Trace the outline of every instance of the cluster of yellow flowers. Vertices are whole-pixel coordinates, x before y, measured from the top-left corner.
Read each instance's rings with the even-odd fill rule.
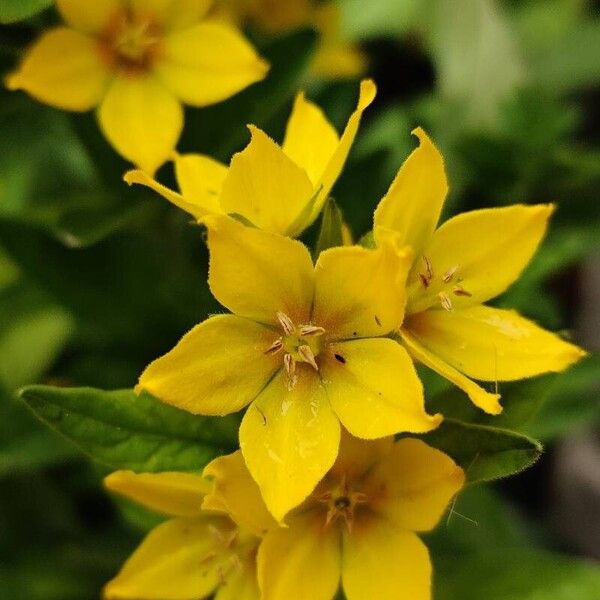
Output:
[[[434,528],[453,497],[464,486],[465,474],[448,456],[410,435],[434,430],[444,417],[426,413],[422,386],[412,361],[419,361],[463,390],[476,406],[490,414],[501,413],[500,397],[472,381],[509,381],[566,368],[584,355],[582,350],[511,311],[485,306],[517,279],[542,240],[553,207],[520,205],[467,212],[437,226],[448,188],[442,156],[422,129],[415,130],[420,144],[406,160],[375,212],[370,247],[349,244],[324,250],[315,260],[297,237],[317,219],[344,165],[364,112],[376,95],[374,82],[362,81],[357,107],[340,136],[321,111],[301,93],[296,98],[281,147],[257,127],[250,126],[251,142],[226,166],[207,156],[173,154],[183,121],[181,102],[201,106],[224,99],[264,76],[268,68],[242,36],[220,16],[208,18],[209,0],[105,0],[84,4],[78,0],[56,0],[69,26],[46,32],[8,81],[11,88],[22,88],[43,101],[74,111],[98,107],[99,124],[116,149],[142,168],[127,173],[126,181],[151,187],[207,227],[210,258],[209,285],[214,297],[232,313],[212,316],[188,332],[174,349],[148,366],[136,387],[190,413],[221,416],[247,408],[239,429],[240,451],[210,462],[202,475],[182,473],[137,474],[123,470],[106,477],[107,488],[172,517],[152,531],[105,589],[106,599],[197,599],[215,594],[216,600],[332,600],[341,584],[348,600],[429,599],[431,594],[431,567],[427,550],[417,534]],[[154,170],[168,158],[173,159],[180,191],[170,190],[153,179]],[[297,19],[306,20],[304,7]]]

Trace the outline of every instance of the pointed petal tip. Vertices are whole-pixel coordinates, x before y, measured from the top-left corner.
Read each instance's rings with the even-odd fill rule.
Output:
[[[360,88],[358,106],[358,110],[363,110],[367,108],[374,100],[376,96],[377,92],[377,87],[375,83],[372,79],[363,79],[360,84]]]

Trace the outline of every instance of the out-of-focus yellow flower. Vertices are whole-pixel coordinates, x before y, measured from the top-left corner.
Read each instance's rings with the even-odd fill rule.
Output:
[[[234,155],[229,168],[208,156],[195,154],[176,155],[174,159],[176,175],[180,193],[167,189],[141,170],[130,171],[125,176],[126,182],[147,185],[200,221],[210,213],[233,214],[241,216],[253,225],[264,230],[294,237],[298,235],[316,219],[342,170],[358,130],[362,114],[375,98],[376,88],[372,81],[366,79],[361,85],[357,108],[350,117],[343,133],[340,137],[319,107],[307,100],[302,92],[297,95],[281,147],[258,128],[250,125],[251,141],[243,151]]]
[[[357,77],[367,70],[367,59],[364,53],[356,46],[343,38],[340,28],[341,14],[336,2],[321,2],[313,0],[221,0],[215,4],[215,12],[220,17],[238,24],[251,23],[269,34],[285,33],[301,27],[313,27],[320,33],[320,42],[312,64],[312,69],[315,74],[329,79]]]
[[[230,461],[226,461],[231,478],[215,486],[199,475],[180,473],[135,474],[130,471],[117,471],[104,480],[108,489],[151,509],[172,517],[151,531],[114,579],[105,586],[104,597],[108,600],[182,600],[204,598],[214,593],[217,600],[256,600],[260,598],[256,574],[256,554],[261,535],[275,525],[254,486],[249,495],[243,485],[247,470],[237,467]],[[232,492],[231,509],[225,502],[229,497],[221,495],[224,485]],[[244,514],[236,508],[235,502],[244,500]],[[242,478],[236,476],[240,471]]]
[[[227,216],[214,215],[206,218],[210,256],[209,284],[214,297],[234,314],[211,317],[188,332],[174,349],[148,366],[140,378],[137,390],[146,390],[163,401],[193,413],[219,415],[236,412],[250,404],[240,427],[240,445],[252,476],[257,481],[270,511],[279,521],[293,507],[301,502],[334,463],[338,450],[341,424],[359,438],[374,439],[402,431],[418,433],[435,429],[442,417],[425,414],[422,387],[407,351],[398,343],[386,336],[400,328],[404,314],[405,277],[412,258],[387,239],[375,251],[353,245],[323,250],[314,266],[306,246],[295,240],[244,225]]]
[[[416,533],[433,530],[464,481],[464,472],[448,456],[419,440],[406,438],[395,443],[392,438],[369,441],[359,440],[343,433],[338,460],[305,502],[290,513],[287,519],[288,527],[271,527],[264,536],[258,551],[258,575],[263,600],[333,600],[341,580],[347,600],[395,600],[402,598],[413,600],[429,600],[431,596],[431,566],[427,549]],[[244,476],[242,459],[239,453],[214,460],[217,484],[229,489],[233,480],[239,482],[236,490],[228,489],[227,497],[234,500],[238,511],[250,519],[259,491],[248,473]],[[232,494],[244,488],[244,493]]]
[[[408,278],[408,298],[405,321],[400,332],[401,341],[415,358],[465,391],[478,407],[493,415],[502,411],[497,393],[489,393],[471,380],[496,381],[516,380],[548,372],[562,371],[585,355],[584,351],[537,326],[514,311],[487,307],[483,303],[501,294],[517,279],[535,252],[545,233],[548,220],[554,209],[552,205],[520,205],[471,211],[451,218],[436,229],[448,188],[442,156],[422,129],[415,129],[420,145],[406,160],[374,214],[374,238],[379,243],[392,233],[400,242],[414,248],[415,260]]]
[[[224,23],[205,19],[212,4],[211,0],[95,0],[89,3],[78,0],[57,0],[57,6],[68,26],[61,26],[44,33],[28,52],[19,68],[6,79],[9,89],[23,89],[38,100],[66,110],[87,111],[96,107],[99,124],[105,135],[118,152],[151,173],[171,155],[183,127],[183,103],[199,107],[222,101],[265,76],[268,68],[251,46],[235,29]]]

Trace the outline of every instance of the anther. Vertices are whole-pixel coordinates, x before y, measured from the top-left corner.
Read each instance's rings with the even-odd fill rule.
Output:
[[[287,375],[291,380],[295,374],[296,362],[292,355],[287,352],[284,356],[284,365]]]
[[[451,300],[449,296],[444,292],[440,292],[438,295],[441,305],[444,309],[448,311],[452,311],[453,309],[453,305]]]
[[[451,281],[458,270],[458,265],[455,265],[447,271],[445,275],[443,277],[443,281],[444,283],[448,283]]]
[[[282,327],[285,334],[290,336],[294,331],[294,325],[291,319],[284,313],[279,311],[277,314],[277,318]]]
[[[426,276],[425,274],[419,273],[419,277],[422,285],[424,286],[422,287],[428,288],[430,282]]]
[[[432,266],[430,260],[425,256],[423,256],[423,261],[425,266],[426,272],[426,276],[429,282],[433,279],[434,275]]]
[[[459,296],[467,297],[471,297],[472,293],[465,289],[461,286],[455,285],[457,286],[454,286],[452,291],[454,295]]]
[[[314,369],[318,371],[318,366],[316,362],[314,354],[312,350],[309,345],[302,345],[298,347],[298,352],[304,361],[310,364]]]
[[[319,336],[323,335],[325,332],[325,328],[313,325],[301,325],[299,330],[300,336],[306,337]]]
[[[265,354],[275,354],[282,350],[283,346],[283,342],[282,338],[278,338],[278,339],[274,341],[271,345],[264,353]]]

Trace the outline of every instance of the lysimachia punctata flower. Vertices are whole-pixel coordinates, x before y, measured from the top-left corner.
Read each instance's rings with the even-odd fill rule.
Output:
[[[464,472],[448,456],[419,440],[407,438],[396,442],[390,437],[372,441],[359,440],[343,433],[338,459],[307,500],[289,514],[286,527],[271,527],[264,536],[258,550],[258,577],[262,600],[333,600],[341,583],[347,600],[429,600],[431,596],[431,565],[427,549],[417,533],[432,531],[465,481]],[[236,492],[235,506],[249,517],[259,491],[248,472],[244,476],[243,459],[238,452],[232,455],[215,459],[213,465],[219,466],[216,480],[224,486],[235,479],[236,485],[228,493]]]
[[[29,50],[18,70],[7,78],[9,89],[23,89],[40,101],[66,110],[87,111],[97,107],[97,117],[104,134],[118,152],[150,173],[169,158],[180,136],[184,119],[182,103],[200,107],[224,100],[265,76],[268,67],[238,31],[227,24],[205,19],[213,3],[209,0],[56,0],[57,7],[67,24],[47,31]]]
[[[200,221],[210,213],[238,215],[251,224],[264,230],[294,237],[298,235],[316,219],[342,170],[358,130],[362,114],[375,98],[376,88],[371,80],[361,82],[358,104],[340,137],[318,106],[308,101],[302,92],[296,98],[281,147],[258,128],[250,125],[251,141],[243,151],[233,156],[229,167],[205,155],[191,154],[174,156],[175,170],[180,194],[161,185],[141,170],[131,171],[125,175],[126,182],[147,185]]]
[[[450,219],[436,229],[448,188],[442,156],[423,131],[416,129],[421,144],[406,160],[374,214],[374,238],[379,244],[391,233],[414,250],[414,261],[408,279],[408,295],[405,320],[400,331],[401,340],[413,357],[446,378],[466,392],[475,405],[492,415],[502,411],[498,393],[489,393],[470,379],[494,382],[515,380],[549,372],[562,371],[585,355],[584,351],[522,317],[517,312],[489,307],[482,304],[504,292],[519,276],[532,257],[545,234],[548,220],[554,209],[552,205],[517,205],[466,212]]]
[[[367,59],[361,49],[343,37],[341,29],[341,11],[336,1],[300,0],[218,0],[215,4],[215,14],[237,24],[250,23],[266,33],[275,34],[287,33],[302,27],[314,27],[321,37],[311,67],[312,73],[323,78],[334,79],[360,76],[367,69]]]
[[[214,297],[234,314],[212,316],[186,334],[173,350],[150,364],[141,376],[137,390],[146,390],[164,402],[198,414],[223,415],[241,410],[249,404],[240,428],[240,446],[250,471],[260,487],[269,509],[278,521],[307,496],[336,460],[340,436],[340,422],[355,436],[369,440],[402,432],[421,433],[435,428],[442,418],[425,413],[422,387],[407,351],[389,336],[400,327],[404,314],[405,277],[411,262],[410,253],[397,247],[389,237],[375,250],[354,246],[332,248],[322,252],[314,266],[308,249],[298,241],[244,225],[227,216],[215,215],[206,218],[210,256],[209,284]]]
[[[215,600],[256,600],[260,598],[256,574],[256,555],[260,537],[275,524],[258,494],[243,497],[245,512],[237,511],[234,502],[230,511],[224,502],[219,502],[222,486],[236,488],[237,474],[230,468],[231,481],[221,482],[216,487],[200,475],[177,473],[136,474],[130,471],[117,471],[104,480],[108,489],[170,518],[151,531],[124,565],[118,575],[104,587],[105,600],[199,600],[215,594]],[[205,507],[208,496],[212,507]]]

